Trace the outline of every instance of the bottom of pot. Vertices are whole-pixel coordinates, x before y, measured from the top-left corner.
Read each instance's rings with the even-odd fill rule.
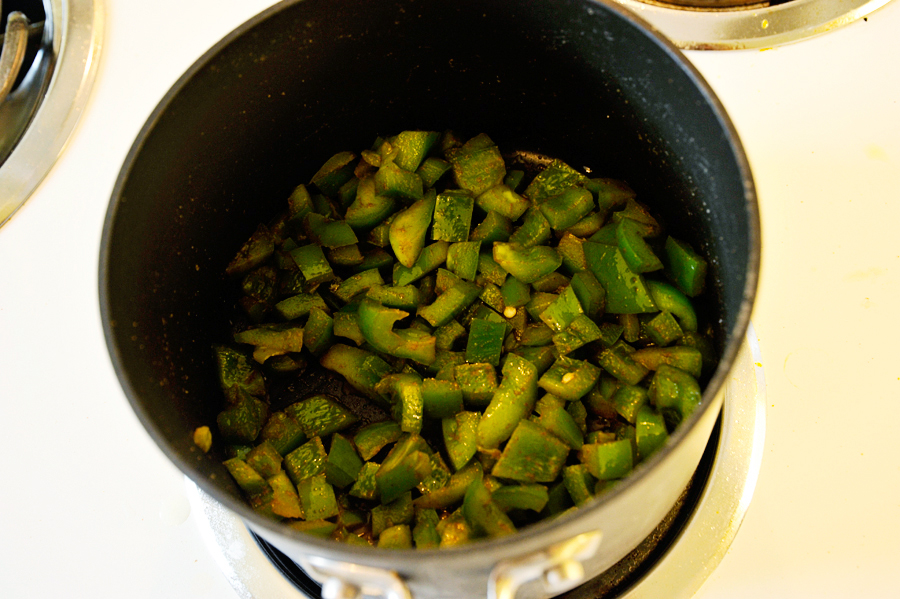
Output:
[[[723,409],[698,468],[688,485],[668,514],[652,533],[627,556],[595,578],[562,595],[560,599],[640,599],[666,596],[672,599],[686,599],[693,596],[723,557],[735,535],[752,496],[760,465],[765,434],[765,385],[757,338],[751,325],[725,387]],[[239,596],[255,599],[320,599],[321,586],[310,578],[294,561],[248,529],[240,518],[227,510],[188,480],[188,494],[194,514],[203,514],[197,521],[211,553]]]

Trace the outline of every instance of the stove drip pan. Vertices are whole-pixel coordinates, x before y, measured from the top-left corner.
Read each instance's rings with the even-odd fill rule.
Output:
[[[722,559],[735,536],[752,497],[763,453],[765,426],[765,384],[757,339],[752,324],[726,384],[723,410],[697,471],[689,484],[664,520],[632,553],[597,577],[562,595],[558,599],[688,599],[694,595]],[[249,530],[242,520],[186,479],[189,500],[200,531],[215,560],[241,599],[320,599],[322,587],[310,578],[296,563]]]
[[[729,50],[771,47],[810,38],[863,18],[891,0],[613,0],[617,3],[633,11],[653,26],[680,48],[690,50]]]
[[[34,191],[49,172],[63,150],[85,106],[96,74],[102,39],[103,12],[101,0],[7,0],[2,4],[4,11],[20,10],[28,19],[28,45],[14,84],[7,97],[0,102],[0,225],[6,222]]]

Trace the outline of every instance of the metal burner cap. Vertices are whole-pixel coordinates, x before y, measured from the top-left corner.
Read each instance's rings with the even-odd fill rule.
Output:
[[[729,50],[772,47],[801,40],[827,32],[862,18],[889,2],[889,0],[786,0],[774,1],[762,0],[613,0],[639,15],[679,47],[688,50]]]

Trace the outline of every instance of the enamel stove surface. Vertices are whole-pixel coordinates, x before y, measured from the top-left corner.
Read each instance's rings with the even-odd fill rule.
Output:
[[[695,565],[690,571],[707,579],[693,599],[900,598],[893,571],[900,560],[900,455],[896,450],[900,385],[895,337],[900,328],[900,249],[895,228],[900,220],[900,37],[900,3],[894,1],[849,25],[795,43],[754,50],[686,53],[721,98],[747,150],[759,193],[763,233],[761,284],[753,317],[766,378],[765,440],[756,488],[740,529],[712,574]],[[164,457],[133,414],[110,365],[100,323],[96,275],[100,233],[113,185],[128,149],[154,107],[180,75],[221,37],[271,4],[272,0],[158,0],[152,3],[106,0],[101,53],[93,88],[67,146],[48,175],[0,231],[0,375],[6,456],[0,463],[0,598],[242,599],[203,538],[206,516],[192,504],[181,473]]]

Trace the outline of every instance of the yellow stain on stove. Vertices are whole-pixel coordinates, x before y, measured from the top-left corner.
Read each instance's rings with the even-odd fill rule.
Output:
[[[854,271],[844,276],[844,280],[848,282],[861,282],[877,278],[888,274],[889,270],[885,268],[874,267],[867,269]]]
[[[889,162],[889,156],[886,150],[882,147],[876,144],[868,144],[865,149],[865,153],[867,158],[871,160],[875,160],[883,162]]]

